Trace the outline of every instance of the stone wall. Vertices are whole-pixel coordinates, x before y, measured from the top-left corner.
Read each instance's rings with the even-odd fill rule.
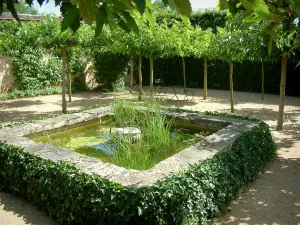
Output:
[[[12,70],[12,61],[10,57],[6,56],[0,55],[0,93],[5,93],[10,91],[13,87],[15,78],[13,77]]]

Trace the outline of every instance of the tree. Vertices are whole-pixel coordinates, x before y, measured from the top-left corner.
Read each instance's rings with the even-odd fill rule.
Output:
[[[171,45],[174,44],[172,37],[169,34],[169,30],[168,25],[164,23],[160,25],[156,24],[148,26],[146,25],[142,27],[141,28],[141,40],[140,44],[141,52],[144,56],[150,60],[150,88],[151,98],[153,98],[153,94],[154,90],[153,88],[154,72],[154,64],[153,60],[157,58],[166,57],[169,55]]]
[[[203,99],[206,100],[207,98],[207,77],[208,73],[207,68],[207,64],[208,58],[212,58],[215,56],[214,55],[211,51],[211,43],[210,43],[213,37],[213,35],[212,30],[208,30],[210,29],[204,31],[199,28],[195,28],[194,33],[192,40],[193,40],[194,51],[194,55],[198,58],[204,58],[204,73],[203,80],[204,78],[203,87]]]
[[[68,55],[67,56],[67,51],[71,48],[75,46],[78,40],[78,35],[70,32],[69,31],[65,32],[61,32],[59,28],[59,26],[55,26],[55,23],[59,23],[58,19],[53,18],[54,23],[49,24],[53,26],[51,30],[51,33],[44,39],[42,39],[43,43],[43,45],[49,48],[53,48],[55,51],[59,50],[61,51],[62,63],[62,74],[61,78],[62,96],[62,111],[63,113],[67,113],[66,86],[67,85],[66,78],[66,71],[71,69],[69,68],[68,67],[68,62],[70,59]],[[69,85],[69,93],[71,97],[71,89]],[[68,71],[69,81],[71,80],[70,74]]]
[[[33,7],[26,4],[24,0],[20,0],[19,2],[14,4],[15,10],[18,12],[16,13],[25,14],[37,15],[38,13],[38,11],[34,8]],[[7,12],[11,11],[6,7],[8,6],[4,5],[3,10],[3,12]]]
[[[103,28],[104,24],[106,24],[112,27],[118,26],[127,31],[131,31],[138,32],[136,20],[133,15],[144,15],[150,21],[153,19],[149,10],[153,5],[150,0],[128,0],[124,1],[110,0],[111,1],[95,0],[86,1],[82,0],[56,0],[55,4],[60,7],[63,16],[62,27],[63,31],[69,28],[76,32],[80,26],[82,18],[86,24],[92,25],[96,21],[96,27],[95,31],[96,35],[100,34]],[[168,5],[172,5],[183,20],[187,22],[192,10],[189,0],[163,0],[164,4]],[[2,0],[0,3],[2,7],[0,7],[0,15],[2,12],[3,6],[6,6],[9,11],[18,19],[16,8],[12,0]],[[48,2],[48,0],[38,0],[39,4],[41,5]],[[31,0],[25,0],[26,4],[31,6],[33,1]],[[18,3],[21,0],[14,0]]]
[[[109,42],[105,47],[104,45],[101,51],[106,52],[110,52],[115,54],[119,54],[126,55],[130,58],[130,81],[131,79],[130,85],[132,88],[133,84],[133,58],[138,56],[139,58],[139,85],[138,89],[139,93],[139,99],[143,98],[142,97],[142,76],[141,72],[142,62],[142,57],[141,53],[142,51],[141,46],[141,42],[142,32],[140,36],[133,32],[127,32],[120,28],[116,28],[116,29],[110,31],[106,29],[102,33],[106,34],[107,38]],[[141,29],[142,26],[145,26],[145,22],[141,19],[138,23],[138,29]]]
[[[242,19],[250,26],[255,23],[259,23],[261,25],[264,41],[268,47],[269,55],[272,52],[274,43],[282,49],[283,45],[285,49],[281,51],[282,59],[281,81],[280,88],[280,99],[277,126],[277,130],[282,130],[283,122],[285,91],[286,74],[287,56],[292,53],[292,51],[300,48],[300,8],[300,4],[299,0],[276,0],[272,1],[268,0],[258,0],[254,1],[246,0],[237,0],[233,1],[229,0],[219,0],[220,7],[224,9],[228,9],[233,16],[232,20],[233,24],[237,21]],[[278,33],[285,38],[278,41]],[[289,41],[292,37],[293,41]],[[289,40],[288,43],[284,40]],[[280,32],[277,32],[279,28]]]
[[[174,42],[172,43],[175,44],[174,48],[169,48],[168,53],[168,55],[174,56],[179,56],[182,58],[183,72],[183,80],[184,88],[188,87],[187,86],[185,68],[185,62],[184,58],[193,55],[193,49],[194,51],[193,44],[193,37],[194,29],[191,25],[176,21],[172,21],[172,25],[168,30],[168,37],[170,42]]]
[[[214,37],[212,41],[210,46],[211,50],[211,54],[214,58],[225,59],[229,64],[229,70],[230,90],[230,94],[231,112],[234,113],[234,109],[233,88],[233,62],[240,62],[246,59],[246,55],[249,50],[245,44],[245,38],[243,38],[243,32],[240,30],[235,30],[229,31],[223,28],[218,28],[218,32]]]
[[[254,1],[248,0],[219,0],[219,5],[221,9],[228,9],[232,16],[232,22],[234,23],[242,19],[250,26],[251,25],[257,23],[262,23],[263,26],[261,26],[263,33],[265,36],[265,41],[268,42],[269,52],[272,50],[272,46],[274,38],[276,33],[274,32],[278,26],[283,25],[285,32],[292,33],[296,33],[299,26],[300,8],[300,4],[299,0],[258,0]],[[294,47],[300,48],[299,38],[298,36]]]

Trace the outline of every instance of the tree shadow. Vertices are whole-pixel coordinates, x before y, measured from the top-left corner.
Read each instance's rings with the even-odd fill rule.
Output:
[[[36,105],[40,105],[44,104],[44,102],[40,100],[36,100],[22,99],[16,99],[18,100],[8,101],[1,101],[0,104],[0,109],[17,108],[27,107],[29,106]]]
[[[291,157],[291,158],[282,157],[280,155],[272,162],[267,165],[257,180],[243,191],[238,199],[232,203],[228,210],[228,212],[217,219],[213,219],[214,223],[231,225],[242,224],[246,224],[250,225],[261,224],[271,225],[276,224],[300,224],[300,178],[299,180],[300,172],[300,159]],[[295,148],[295,152],[300,150]]]
[[[2,111],[0,109],[0,123],[8,123],[15,122],[32,120],[41,118],[42,117],[60,113],[62,111],[58,110],[58,111],[56,110],[44,112],[40,112],[38,113],[35,111],[17,111],[19,110]]]
[[[0,224],[21,224],[44,225],[56,225],[55,221],[51,220],[45,213],[39,210],[36,206],[29,202],[23,199],[14,197],[10,194],[0,192],[0,210],[2,215],[0,220]]]
[[[298,110],[289,111],[284,114],[284,121],[283,130],[279,132],[276,129],[278,114],[279,113],[275,110],[263,108],[258,109],[248,108],[244,108],[236,111],[237,114],[240,114],[246,116],[258,118],[264,121],[269,125],[274,136],[275,136],[276,142],[281,148],[288,148],[293,146],[296,142],[300,141],[300,109]]]
[[[242,92],[234,91],[234,104],[252,103],[266,105],[273,105],[278,106],[279,104],[279,95],[269,94],[265,94],[264,96],[264,100],[262,100],[261,95],[260,93]],[[208,92],[208,99],[209,99],[213,102],[223,103],[226,104],[230,104],[230,91],[228,90],[223,90],[209,89]],[[299,106],[299,97],[290,96],[286,96],[285,103],[286,105],[295,106]],[[200,98],[201,98],[203,94],[203,89],[196,89],[196,95],[194,95]]]

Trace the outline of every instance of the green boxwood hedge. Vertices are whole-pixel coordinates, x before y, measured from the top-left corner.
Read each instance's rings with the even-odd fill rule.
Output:
[[[186,171],[173,175],[162,181],[157,182],[151,187],[136,189],[130,189],[98,176],[89,175],[82,172],[74,166],[61,162],[56,163],[25,153],[22,149],[0,142],[0,190],[9,192],[32,201],[42,208],[53,218],[61,224],[205,224],[206,220],[216,215],[227,207],[230,201],[234,199],[242,187],[252,182],[258,175],[260,170],[275,154],[276,147],[268,126],[261,121],[259,125],[240,135],[234,143],[230,151],[222,152],[209,159],[192,166]]]
[[[233,81],[234,91],[251,92],[255,92],[260,93],[262,84],[261,71],[261,63],[246,61],[242,63],[234,63],[233,72],[234,70]],[[164,85],[183,85],[182,58],[178,57],[173,57],[166,59],[154,59],[154,79],[160,78],[164,81]],[[229,66],[228,62],[220,60],[212,60],[208,59],[208,88],[212,89],[229,90]],[[279,88],[281,72],[281,66],[280,62],[271,62],[269,63],[265,63],[265,92],[271,94],[279,94]],[[191,57],[185,58],[186,68],[186,75],[187,85],[190,82],[198,82],[198,87],[203,88],[204,60]],[[287,74],[286,95],[300,96],[300,90],[298,87],[300,80],[300,67],[296,67],[297,63],[289,62],[287,70]],[[143,85],[149,85],[150,76],[149,73],[149,59],[143,59],[143,65],[142,69],[143,79]],[[134,79],[138,80],[137,73],[135,73],[136,78]]]

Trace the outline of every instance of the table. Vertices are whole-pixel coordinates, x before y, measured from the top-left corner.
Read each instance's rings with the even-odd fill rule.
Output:
[[[174,94],[169,100],[171,101],[175,96],[177,100],[180,104],[181,102],[177,95],[183,88],[184,87],[178,86],[171,86],[172,89]]]
[[[157,90],[156,97],[160,99],[161,100],[167,96],[168,87],[167,89],[167,87],[159,86],[158,85]]]

